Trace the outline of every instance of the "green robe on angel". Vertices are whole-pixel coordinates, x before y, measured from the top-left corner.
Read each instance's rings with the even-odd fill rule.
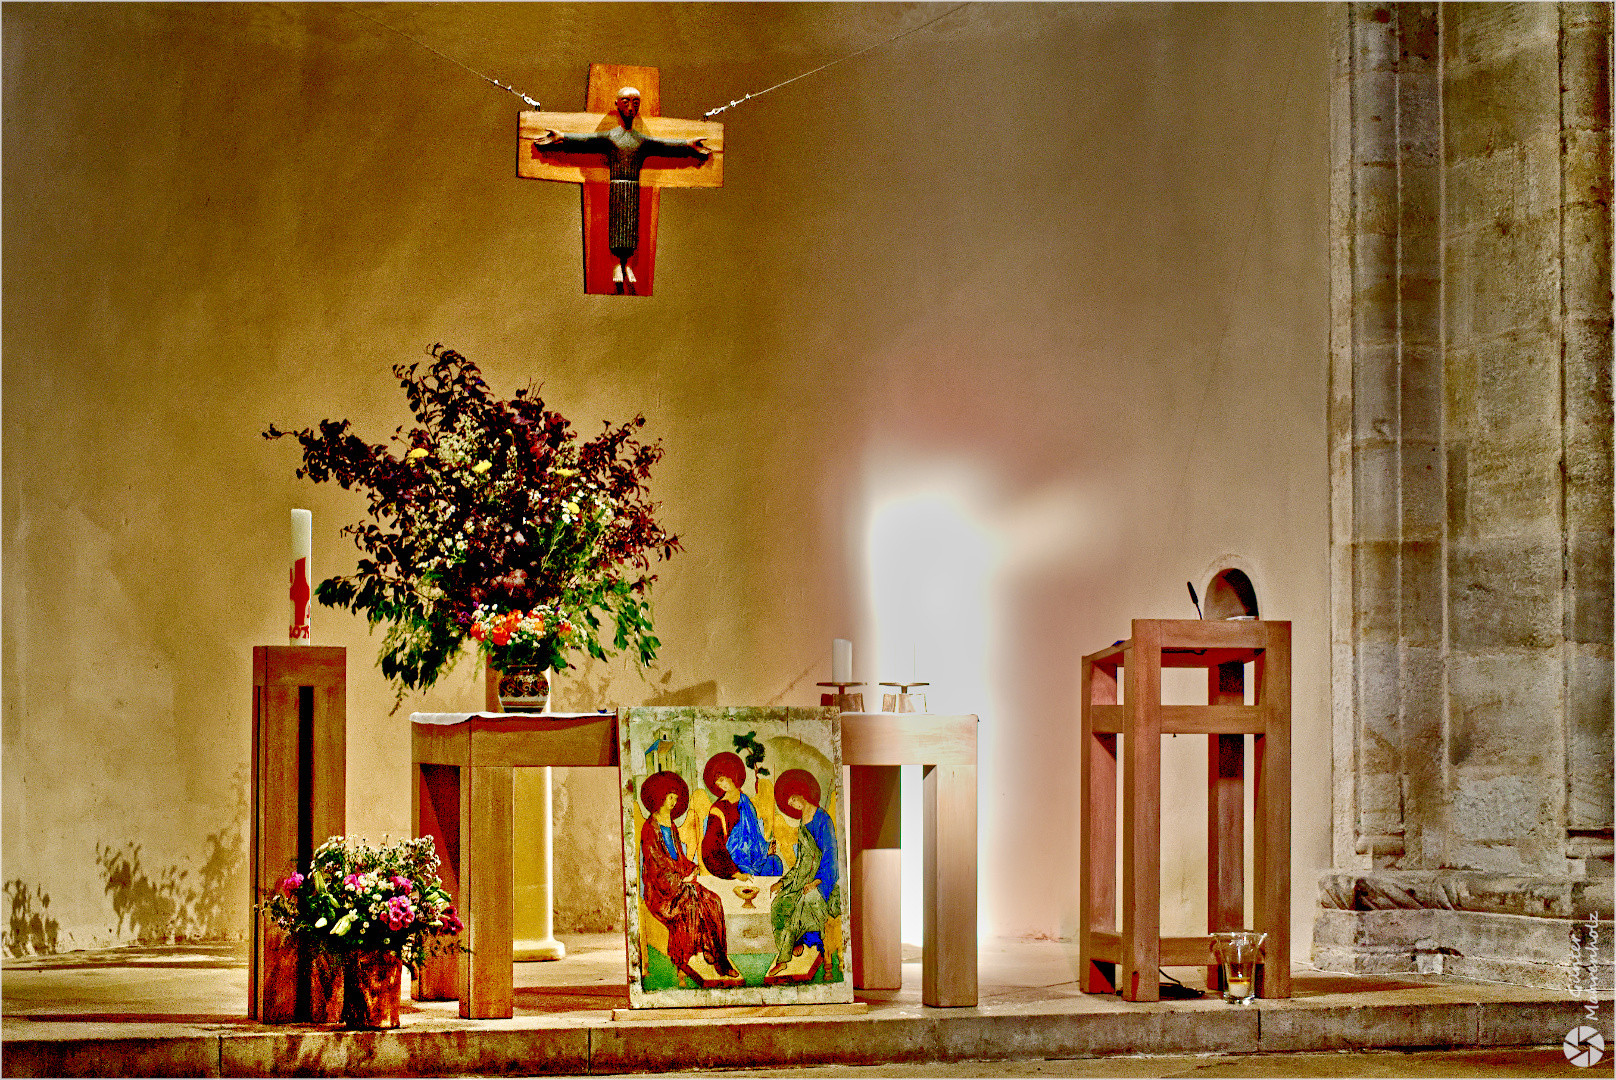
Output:
[[[788,962],[799,943],[823,950],[823,930],[828,919],[841,915],[841,900],[837,888],[838,864],[834,826],[828,814],[815,806],[811,815],[799,828],[795,848],[795,862],[779,883],[779,891],[771,906],[771,920],[777,947],[776,964]]]

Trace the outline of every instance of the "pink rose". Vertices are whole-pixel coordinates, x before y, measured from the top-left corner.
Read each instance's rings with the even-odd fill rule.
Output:
[[[301,873],[295,872],[281,881],[281,886],[284,892],[289,895],[302,885],[306,878]]]

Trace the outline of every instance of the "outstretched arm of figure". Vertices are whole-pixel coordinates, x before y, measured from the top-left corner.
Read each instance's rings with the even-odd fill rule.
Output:
[[[601,148],[591,145],[599,143],[606,147],[610,147],[610,140],[605,133],[579,133],[561,132],[554,129],[546,129],[543,135],[533,139],[533,146],[536,153],[543,147],[554,147],[559,150],[584,150]]]
[[[705,159],[710,158],[714,151],[706,145],[706,139],[701,137],[690,139],[668,139],[652,136],[646,136],[642,145],[649,153],[662,156],[695,156]]]

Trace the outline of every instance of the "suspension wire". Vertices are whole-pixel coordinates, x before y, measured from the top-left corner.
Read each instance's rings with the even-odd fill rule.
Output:
[[[540,102],[491,77],[448,55],[436,48],[370,15],[354,5],[343,5],[344,9],[402,37],[491,84],[516,96],[533,109],[538,110],[543,108]]]
[[[879,41],[840,58],[833,60],[755,93],[749,93],[740,98],[703,113],[704,118],[711,118],[735,106],[801,79],[809,76],[878,48],[891,44],[903,38],[922,30],[970,5],[975,0],[966,0],[932,19],[883,41]]]

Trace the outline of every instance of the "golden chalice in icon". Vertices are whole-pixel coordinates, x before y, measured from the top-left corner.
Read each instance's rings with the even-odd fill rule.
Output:
[[[760,891],[757,886],[749,884],[739,884],[734,887],[733,891],[743,902],[743,908],[754,908],[754,899],[758,896]]]

